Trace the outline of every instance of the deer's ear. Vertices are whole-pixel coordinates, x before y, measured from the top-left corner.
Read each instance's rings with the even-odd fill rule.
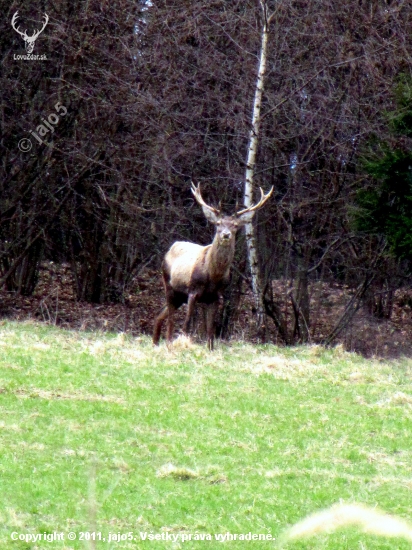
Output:
[[[252,212],[247,212],[243,214],[240,215],[237,219],[240,228],[241,227],[245,225],[245,224],[250,223],[255,213],[255,211],[250,211]]]
[[[219,220],[220,218],[211,210],[203,206],[202,205],[202,209],[205,216],[207,220],[214,224],[216,224]]]

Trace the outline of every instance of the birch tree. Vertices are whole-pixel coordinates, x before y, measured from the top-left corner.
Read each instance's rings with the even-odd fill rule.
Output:
[[[269,28],[272,19],[276,13],[274,11],[268,16],[268,8],[266,0],[260,0],[263,22],[262,26],[260,55],[253,107],[252,122],[249,137],[249,143],[247,157],[245,179],[244,203],[247,208],[253,204],[253,191],[257,152],[259,141],[259,135],[261,115],[261,106],[264,89],[268,50]],[[264,329],[264,316],[263,293],[261,277],[258,260],[257,250],[256,235],[253,224],[249,223],[245,227],[246,240],[253,291],[257,313],[257,327],[260,332]]]

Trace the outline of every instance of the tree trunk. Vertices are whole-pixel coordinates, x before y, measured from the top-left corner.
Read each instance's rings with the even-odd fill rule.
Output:
[[[310,337],[309,329],[310,325],[310,313],[309,284],[307,263],[303,257],[298,257],[298,266],[294,296],[292,295],[292,299],[295,318],[293,333],[293,337],[301,343],[307,343]]]
[[[258,144],[261,115],[261,106],[264,87],[264,80],[266,68],[269,30],[269,25],[273,15],[267,17],[267,6],[265,0],[261,0],[261,4],[263,17],[263,21],[259,67],[253,106],[252,125],[250,132],[248,152],[246,165],[245,182],[244,203],[247,208],[253,204],[253,196],[254,176]],[[265,335],[265,312],[263,300],[263,292],[262,283],[258,260],[257,249],[257,241],[254,227],[252,223],[245,225],[246,242],[254,297],[257,314],[257,324],[258,332],[263,340]]]

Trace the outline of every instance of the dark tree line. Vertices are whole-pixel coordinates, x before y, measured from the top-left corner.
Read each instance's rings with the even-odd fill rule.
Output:
[[[100,303],[123,301],[134,276],[147,265],[159,266],[162,255],[176,238],[207,244],[211,233],[190,194],[190,180],[200,182],[206,200],[232,212],[243,200],[243,182],[262,25],[259,1],[216,0],[212,1],[60,0],[23,3],[1,1],[1,44],[0,283],[9,291],[30,295],[36,287],[39,265],[45,259],[71,263],[78,299]],[[366,299],[379,315],[389,305],[376,303],[384,287],[393,289],[409,277],[409,261],[395,257],[382,227],[360,226],[356,221],[361,191],[379,188],[379,174],[366,170],[364,157],[373,140],[390,143],[394,136],[386,115],[400,107],[395,94],[400,81],[412,77],[412,14],[408,3],[401,0],[342,0],[286,0],[267,3],[275,14],[270,27],[269,51],[255,183],[265,189],[275,186],[275,197],[257,217],[259,253],[264,282],[266,311],[284,342],[308,341],[313,321],[310,298],[311,281],[339,281],[353,288],[352,298],[327,339],[332,341]],[[243,242],[240,238],[239,249],[220,329],[225,332],[248,282]],[[45,54],[48,60],[17,60],[14,54],[25,54],[23,40],[10,25],[15,11],[30,35],[47,12],[50,21],[36,42],[33,53]],[[53,114],[59,119],[38,143],[33,134]],[[23,153],[18,146],[25,137],[32,141],[32,150]],[[284,295],[274,292],[272,280],[284,280]],[[63,117],[56,104],[68,111]]]

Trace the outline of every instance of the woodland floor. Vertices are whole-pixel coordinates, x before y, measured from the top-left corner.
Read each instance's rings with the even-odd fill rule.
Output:
[[[163,289],[158,271],[148,269],[135,279],[132,291],[124,304],[100,305],[76,301],[72,274],[69,265],[46,262],[41,267],[39,281],[34,294],[30,297],[20,296],[10,292],[0,291],[0,317],[17,320],[36,320],[74,330],[98,330],[151,335],[154,318],[163,305]],[[391,319],[376,319],[364,308],[360,309],[349,327],[334,341],[349,351],[355,351],[369,357],[395,358],[403,355],[412,357],[412,289],[401,289],[396,292]],[[351,290],[344,285],[317,282],[310,286],[312,319],[311,326],[311,344],[319,343],[331,330],[342,313],[351,296]],[[251,295],[245,294],[232,328],[232,339],[254,342],[256,338]],[[282,297],[287,295],[283,281],[274,281],[274,294],[282,308]],[[272,321],[269,320],[268,341],[281,345]],[[184,315],[184,307],[177,314],[176,335]],[[284,303],[284,311],[288,305]]]

